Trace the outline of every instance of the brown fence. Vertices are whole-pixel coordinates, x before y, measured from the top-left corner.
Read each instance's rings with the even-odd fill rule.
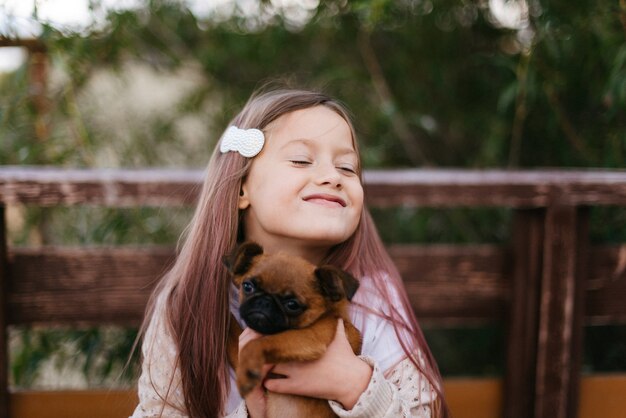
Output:
[[[530,418],[617,417],[626,409],[626,374],[580,377],[584,324],[626,324],[626,244],[591,246],[588,235],[589,206],[626,206],[626,171],[501,171],[396,170],[365,172],[366,196],[370,207],[412,206],[429,207],[507,207],[515,211],[509,245],[389,245],[389,249],[400,270],[419,320],[458,325],[489,321],[506,323],[507,332],[506,373],[503,379],[446,379],[445,385],[453,413],[457,418],[482,417]],[[85,248],[44,247],[40,248],[14,248],[7,244],[4,206],[10,205],[56,206],[89,205],[112,207],[158,206],[192,206],[203,174],[198,171],[148,170],[66,170],[55,168],[0,167],[0,328],[0,417],[111,417],[129,414],[136,399],[132,391],[12,392],[8,389],[7,326],[18,324],[48,324],[89,325],[104,324],[139,325],[148,296],[157,278],[174,257],[173,249],[157,247]]]

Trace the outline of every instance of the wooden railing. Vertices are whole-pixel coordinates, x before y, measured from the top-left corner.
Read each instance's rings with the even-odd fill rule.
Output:
[[[620,393],[626,392],[626,375],[582,377],[580,371],[584,324],[626,324],[626,244],[591,246],[588,235],[588,208],[592,206],[626,206],[626,171],[534,171],[398,170],[365,172],[366,200],[371,207],[411,206],[430,207],[508,207],[514,211],[509,245],[389,245],[389,250],[401,272],[417,316],[422,321],[460,325],[478,322],[505,322],[507,330],[506,373],[503,379],[446,379],[445,385],[455,417],[558,418],[619,417],[626,408]],[[151,247],[91,248],[68,248],[58,247],[20,248],[7,245],[5,207],[12,205],[54,206],[85,205],[117,207],[193,205],[202,177],[201,171],[149,170],[65,170],[56,168],[0,167],[0,328],[0,417],[121,416],[130,412],[136,399],[132,392],[10,392],[8,387],[7,326],[17,324],[51,324],[84,325],[119,324],[136,327],[141,321],[146,300],[157,278],[174,259],[173,248]]]

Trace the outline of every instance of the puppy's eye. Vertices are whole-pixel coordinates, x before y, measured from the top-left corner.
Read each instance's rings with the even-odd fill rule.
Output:
[[[286,310],[290,313],[298,313],[303,310],[303,308],[301,304],[295,299],[287,299],[283,304]]]
[[[245,294],[249,294],[255,291],[255,287],[253,283],[249,281],[246,281],[242,283],[242,289]]]

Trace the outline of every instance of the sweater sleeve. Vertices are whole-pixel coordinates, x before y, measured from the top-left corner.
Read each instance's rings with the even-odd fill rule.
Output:
[[[185,408],[180,371],[177,365],[177,346],[166,323],[166,311],[164,302],[165,296],[161,295],[157,301],[152,317],[143,339],[142,348],[143,359],[142,364],[142,371],[138,383],[138,391],[139,403],[131,418],[152,418],[157,417],[188,418]]]
[[[235,410],[229,414],[224,417],[225,418],[248,418],[248,413],[245,401],[241,401],[241,402]]]
[[[434,398],[434,393],[427,379],[419,372],[410,359],[406,358],[399,363],[388,372],[386,378],[375,361],[371,357],[361,356],[363,360],[373,367],[373,372],[368,386],[352,409],[348,411],[344,409],[340,403],[333,401],[329,401],[330,406],[339,417],[352,418],[431,418],[430,404]]]

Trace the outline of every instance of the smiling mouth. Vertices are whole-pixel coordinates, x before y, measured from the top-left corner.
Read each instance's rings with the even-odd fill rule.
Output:
[[[329,207],[344,207],[347,205],[343,199],[334,196],[326,195],[312,195],[304,198],[305,201],[316,204]]]

